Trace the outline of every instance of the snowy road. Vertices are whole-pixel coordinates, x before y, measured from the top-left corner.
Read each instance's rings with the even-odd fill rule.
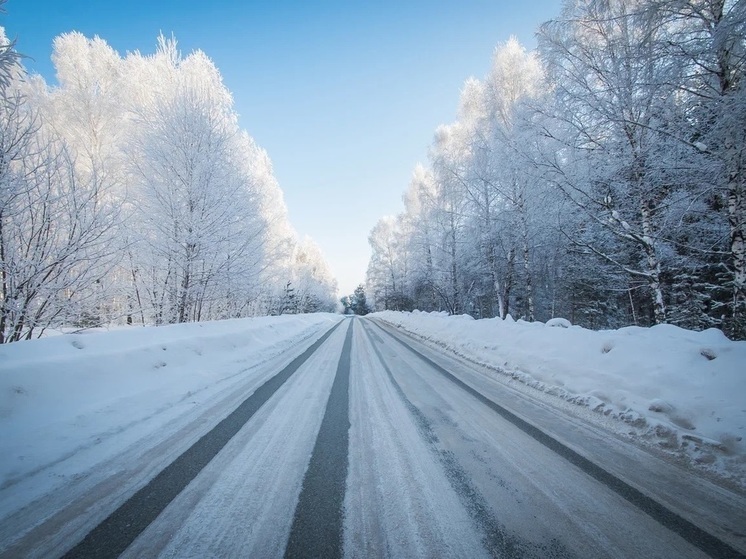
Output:
[[[212,423],[203,414],[168,438],[145,444],[138,469],[100,466],[93,483],[41,499],[2,521],[0,557],[365,557],[741,557],[746,550],[746,503],[743,498],[686,472],[544,402],[532,399],[495,380],[492,376],[368,320],[348,319],[288,354],[271,374],[259,371],[211,408]]]

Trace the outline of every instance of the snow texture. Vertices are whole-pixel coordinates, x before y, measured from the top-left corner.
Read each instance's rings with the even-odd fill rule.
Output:
[[[252,368],[287,351],[310,337],[327,329],[341,317],[331,314],[308,314],[183,324],[161,327],[134,327],[110,332],[59,336],[0,346],[0,495],[13,498],[1,499],[0,518],[89,468],[112,456],[147,433],[156,432],[170,421],[191,415],[196,406],[250,376],[260,376]]]
[[[605,416],[624,420],[622,432],[638,435],[666,450],[686,451],[698,465],[743,482],[746,477],[746,400],[746,342],[729,340],[720,330],[691,331],[670,325],[659,325],[648,328],[630,327],[613,330],[594,331],[571,325],[566,319],[557,318],[545,323],[495,319],[474,320],[469,315],[449,316],[445,313],[402,312],[384,311],[371,316],[491,368],[523,384],[588,408]]]

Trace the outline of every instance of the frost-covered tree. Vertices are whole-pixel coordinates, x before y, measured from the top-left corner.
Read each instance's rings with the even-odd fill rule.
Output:
[[[410,248],[412,241],[409,226],[404,215],[400,215],[395,217],[389,216],[382,218],[374,227],[369,236],[369,241],[372,251],[372,258],[369,264],[368,273],[369,280],[375,287],[373,298],[375,306],[382,309],[399,310],[412,310],[410,283],[412,279],[410,269]]]
[[[408,284],[410,291],[404,295],[409,299],[408,303],[411,307],[426,310],[439,310],[439,300],[435,283],[435,264],[433,255],[435,250],[435,232],[431,218],[435,209],[436,193],[434,177],[426,168],[419,164],[415,169],[408,189],[404,197],[405,211],[402,220],[407,236],[408,249],[410,257],[409,269],[410,277]]]
[[[723,222],[716,216],[721,206],[705,156],[706,149],[697,116],[702,97],[696,98],[688,85],[705,59],[700,57],[696,65],[682,63],[680,53],[691,48],[690,36],[677,35],[676,28],[681,26],[655,2],[567,2],[561,17],[544,25],[540,34],[542,53],[555,89],[552,133],[562,157],[553,156],[547,167],[555,183],[595,225],[599,234],[592,238],[579,231],[572,238],[584,249],[610,263],[629,276],[629,289],[639,293],[639,282],[645,283],[649,301],[637,301],[638,308],[649,309],[655,323],[673,320],[682,325],[698,327],[723,325],[717,294],[717,267],[722,251]],[[712,129],[712,120],[705,128]]]
[[[370,311],[367,301],[365,289],[364,285],[360,284],[355,290],[351,298],[351,308],[354,314],[362,316],[368,314]]]
[[[97,183],[81,182],[76,174],[73,156],[62,138],[42,120],[41,113],[31,105],[23,69],[17,64],[11,68],[11,82],[0,86],[0,245],[0,343],[18,341],[42,334],[48,327],[60,324],[79,324],[84,317],[82,311],[101,301],[99,285],[111,267],[112,251],[108,243],[115,218],[115,211],[107,201],[102,187]],[[0,43],[6,39],[0,32]]]
[[[336,285],[319,249],[309,240],[299,241],[288,221],[286,208],[268,156],[239,125],[231,97],[212,61],[200,50],[182,57],[173,39],[160,38],[154,55],[132,53],[123,58],[99,38],[90,39],[74,32],[55,38],[53,56],[59,84],[51,88],[39,77],[25,77],[10,42],[0,33],[0,79],[2,96],[0,142],[0,270],[2,274],[0,341],[15,341],[51,326],[86,326],[114,322],[153,324],[245,316],[278,312],[279,295],[290,284],[297,295],[296,313],[336,308]]]
[[[682,78],[676,83],[681,100],[686,109],[686,126],[681,126],[677,136],[680,142],[692,146],[701,153],[697,163],[714,179],[707,183],[714,188],[707,193],[710,200],[708,212],[724,214],[727,220],[727,239],[725,243],[716,238],[711,244],[708,270],[717,269],[720,251],[726,253],[727,282],[731,287],[730,298],[698,296],[710,314],[726,315],[726,324],[731,333],[741,337],[746,336],[746,201],[744,171],[746,167],[746,85],[743,80],[746,69],[746,2],[735,0],[654,0],[652,4],[664,23],[667,40],[660,50],[682,70]],[[710,292],[724,283],[719,272],[709,271],[705,280]],[[718,233],[710,232],[710,237],[716,237]]]
[[[11,84],[15,76],[21,56],[15,49],[15,41],[11,40],[6,36],[4,27],[0,26],[0,88],[7,89]],[[0,0],[0,15],[5,13],[4,5],[6,4],[6,0]]]
[[[333,312],[336,308],[337,285],[318,245],[309,237],[305,237],[302,242],[295,244],[291,264],[291,271],[292,281],[288,283],[293,286],[295,297],[295,305],[285,307],[292,312],[306,313],[315,312]]]
[[[373,253],[368,273],[376,307],[394,308],[391,295],[408,306],[459,312],[464,310],[480,316],[505,316],[510,310],[511,301],[519,302],[520,312],[531,321],[535,313],[534,289],[536,251],[539,233],[547,229],[540,226],[536,208],[545,202],[545,182],[528,171],[530,142],[522,131],[521,104],[539,95],[542,83],[542,71],[536,56],[525,51],[514,38],[496,50],[491,71],[483,81],[472,79],[467,81],[462,92],[458,122],[438,128],[431,150],[431,171],[418,167],[405,200],[406,212],[400,216],[379,222],[372,232],[370,240]]]
[[[244,179],[234,164],[237,154],[234,148],[238,133],[228,94],[220,82],[215,68],[203,54],[197,53],[184,60],[174,59],[172,89],[139,110],[135,125],[138,131],[131,148],[132,175],[138,178],[135,187],[136,209],[142,234],[137,252],[147,257],[153,279],[150,294],[156,310],[156,322],[181,322],[200,319],[205,301],[223,266],[237,266],[245,235],[246,202]]]
[[[484,83],[470,81],[462,93],[462,122],[467,126],[469,149],[464,182],[476,215],[480,223],[482,252],[487,263],[492,287],[491,298],[497,301],[497,309],[491,313],[503,317],[509,312],[510,299],[516,255],[520,254],[522,265],[523,307],[521,311],[528,320],[534,320],[533,271],[532,267],[533,253],[531,225],[531,207],[540,201],[542,181],[530,173],[530,160],[526,157],[521,132],[521,103],[537,97],[542,89],[543,77],[541,66],[534,53],[528,52],[512,37],[508,42],[496,49],[491,70]]]
[[[483,80],[469,78],[463,88],[457,122],[437,129],[428,168],[419,167],[405,197],[405,212],[378,222],[371,235],[372,254],[367,281],[377,309],[390,307],[389,293],[403,292],[414,307],[484,316],[517,315],[529,320],[562,315],[587,326],[601,327],[668,322],[691,328],[721,327],[733,336],[744,338],[744,252],[743,163],[746,117],[743,74],[746,54],[746,2],[727,0],[567,0],[559,17],[541,26],[539,51],[530,54],[512,39],[496,49],[491,70]]]
[[[572,166],[565,166],[556,184],[590,217],[617,237],[638,249],[638,254],[609,254],[591,242],[585,247],[635,277],[647,280],[656,323],[666,321],[663,273],[664,234],[659,219],[672,185],[656,170],[656,152],[665,136],[659,132],[672,109],[674,90],[669,84],[676,79],[675,68],[667,58],[658,56],[657,47],[662,40],[659,21],[654,12],[644,9],[643,2],[614,1],[597,3],[591,0],[567,3],[561,18],[543,25],[540,35],[542,50],[551,79],[556,88],[555,118],[564,120],[566,136],[559,140],[573,150]]]

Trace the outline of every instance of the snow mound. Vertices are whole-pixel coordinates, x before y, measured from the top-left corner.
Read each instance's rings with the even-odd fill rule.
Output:
[[[545,324],[495,319],[467,320],[438,313],[405,313],[387,311],[370,315],[400,328],[424,340],[449,349],[471,360],[491,367],[526,385],[624,422],[623,432],[631,432],[664,449],[685,453],[696,462],[710,469],[730,470],[729,476],[746,482],[746,406],[743,401],[746,390],[746,342],[729,340],[720,330],[690,331],[671,325],[659,325],[648,328],[631,326],[616,330],[594,331],[571,325],[566,319],[552,319]]]
[[[546,322],[545,326],[550,327],[555,327],[568,328],[571,326],[571,322],[564,318],[553,318]]]
[[[163,423],[190,406],[196,406],[225,385],[246,377],[251,368],[286,351],[306,339],[328,329],[343,317],[330,314],[310,314],[228,320],[157,327],[131,327],[110,332],[64,335],[0,346],[0,436],[3,458],[0,462],[0,491],[45,468],[104,445],[101,443],[124,431],[133,434],[148,420],[152,431],[154,418]]]

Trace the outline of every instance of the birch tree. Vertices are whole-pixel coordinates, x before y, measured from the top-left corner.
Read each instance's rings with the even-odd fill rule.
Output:
[[[640,248],[640,255],[631,259],[605,253],[591,243],[586,247],[634,277],[644,278],[648,284],[655,323],[666,322],[666,303],[664,294],[661,228],[657,220],[669,186],[665,181],[657,181],[653,167],[655,147],[666,137],[659,133],[661,122],[672,102],[676,68],[667,57],[659,57],[657,48],[661,42],[661,26],[655,11],[647,10],[644,2],[582,0],[566,4],[562,18],[545,24],[540,33],[541,47],[549,73],[556,88],[557,117],[565,122],[568,136],[562,140],[589,160],[583,168],[592,171],[592,176],[574,177],[567,173],[558,183],[568,196],[591,217],[618,238]]]
[[[731,333],[742,337],[746,334],[746,203],[744,171],[746,167],[746,91],[743,80],[746,69],[746,3],[739,0],[656,0],[652,3],[664,22],[668,41],[663,45],[662,52],[685,70],[683,77],[677,84],[682,100],[688,107],[688,127],[683,129],[678,139],[701,152],[700,165],[706,167],[709,174],[717,178],[712,183],[724,200],[724,204],[716,204],[725,210],[728,232],[726,251],[732,294],[728,310]]]
[[[113,209],[103,201],[104,193],[94,184],[80,184],[75,174],[73,160],[63,141],[43,126],[39,114],[28,102],[22,67],[16,66],[11,69],[13,80],[6,86],[0,86],[0,242],[0,343],[29,339],[44,332],[49,327],[75,323],[80,320],[80,311],[90,299],[99,296],[95,287],[110,271],[112,251],[107,243],[114,219]]]

